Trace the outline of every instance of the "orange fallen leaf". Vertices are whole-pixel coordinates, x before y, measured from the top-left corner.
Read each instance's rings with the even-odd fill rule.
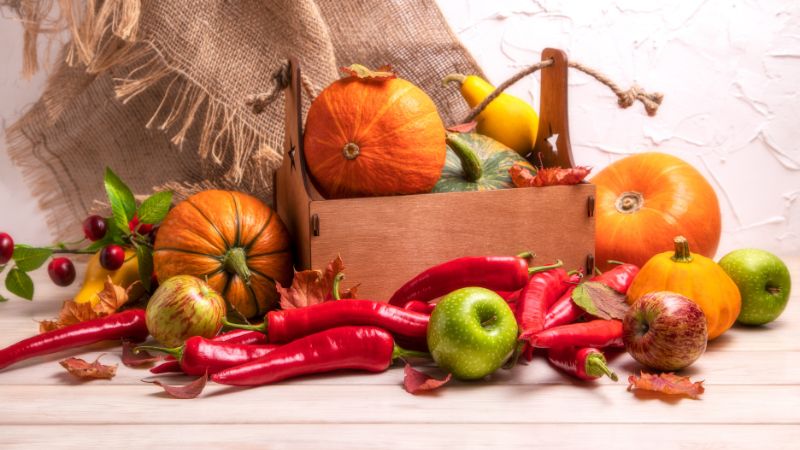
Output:
[[[334,279],[337,274],[344,271],[344,263],[339,255],[334,260],[330,262],[324,272],[317,270],[307,270],[295,273],[292,285],[286,288],[276,283],[277,290],[281,298],[280,303],[282,309],[289,309],[300,308],[332,300],[333,296],[332,292]],[[340,294],[340,298],[355,298],[356,292],[356,286]]]
[[[557,185],[572,185],[581,183],[591,171],[591,168],[582,166],[571,168],[541,168],[534,174],[530,169],[515,163],[509,170],[512,181],[516,187],[539,187]]]
[[[464,123],[458,124],[447,127],[447,131],[462,133],[468,133],[474,131],[477,126],[477,121],[471,121]]]
[[[684,395],[696,400],[704,391],[703,381],[695,382],[691,382],[690,377],[681,376],[671,373],[651,374],[641,371],[639,376],[631,375],[628,380],[629,383],[628,390],[631,391],[635,389],[664,393],[670,395]]]
[[[94,362],[90,363],[82,359],[73,357],[68,358],[59,362],[70,374],[80,379],[110,379],[114,377],[117,369],[117,365],[105,365],[100,363],[99,359],[104,355],[100,355]]]
[[[44,320],[39,323],[39,332],[42,333],[113,314],[132,299],[132,292],[140,290],[138,281],[130,285],[127,289],[113,283],[109,276],[104,284],[103,290],[98,293],[99,301],[93,304],[90,302],[83,302],[79,303],[72,300],[68,300],[64,302],[60,311],[59,316],[56,320]]]

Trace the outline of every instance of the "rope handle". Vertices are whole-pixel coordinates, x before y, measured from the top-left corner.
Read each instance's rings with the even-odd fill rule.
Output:
[[[245,104],[252,109],[254,114],[259,114],[265,111],[268,105],[274,102],[277,98],[291,83],[291,66],[288,60],[278,68],[273,74],[271,78],[273,83],[269,90],[263,93],[249,95],[245,99]],[[310,79],[306,74],[301,72],[300,76],[303,89],[310,99],[314,99],[318,94],[317,90]]]
[[[611,89],[618,99],[618,105],[622,108],[627,108],[633,105],[637,100],[643,104],[648,115],[654,116],[663,100],[664,94],[657,92],[649,93],[635,84],[625,91],[605,75],[594,69],[577,62],[569,61],[567,65],[591,76]],[[523,69],[501,84],[468,114],[461,123],[472,122],[485,108],[488,104],[505,91],[509,87],[526,76],[546,67],[553,65],[554,59],[546,59]]]

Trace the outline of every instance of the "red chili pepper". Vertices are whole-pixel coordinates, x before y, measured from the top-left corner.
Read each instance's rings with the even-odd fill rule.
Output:
[[[577,378],[583,380],[595,380],[605,375],[615,381],[619,381],[617,375],[608,368],[606,359],[604,355],[600,350],[590,347],[579,348],[568,346],[570,347],[563,347],[549,348],[547,354],[548,360],[552,365]]]
[[[463,257],[452,260],[427,269],[410,280],[397,290],[389,300],[389,304],[396,305],[401,305],[410,300],[428,301],[442,296],[460,288],[473,286],[482,287],[495,291],[515,291],[521,289],[527,281],[530,274],[551,268],[547,267],[529,268],[528,259],[523,257],[499,256],[487,256],[485,257]]]
[[[640,269],[638,266],[631,264],[619,263],[619,265],[601,274],[594,276],[590,281],[599,282],[613,289],[621,294],[626,294],[629,288]]]
[[[515,315],[521,333],[531,334],[542,330],[544,326],[544,317],[547,310],[550,306],[562,293],[568,286],[568,273],[559,267],[532,275],[527,284],[522,290],[516,303]],[[523,350],[527,360],[531,360],[533,356],[532,348],[527,344]]]
[[[543,330],[536,333],[522,333],[520,339],[529,341],[532,346],[539,348],[549,348],[569,346],[582,347],[593,347],[602,348],[611,346],[616,347],[622,347],[622,322],[618,320],[593,320],[595,321],[569,324]]]
[[[424,302],[417,300],[410,300],[403,305],[403,309],[427,314],[431,314],[434,308],[435,308],[435,304]]]
[[[229,342],[210,340],[197,335],[186,340],[183,346],[174,348],[166,348],[147,346],[139,346],[136,350],[153,350],[168,353],[178,360],[182,371],[188,375],[202,376],[206,373],[213,374],[228,368],[237,366],[264,356],[275,350],[279,346],[274,344],[256,345],[246,345]]]
[[[37,335],[19,342],[0,350],[0,370],[22,360],[96,343],[101,341],[126,339],[137,341],[143,341],[149,335],[145,322],[145,311],[140,309],[133,309],[103,317],[83,322]]]
[[[248,345],[265,344],[267,340],[267,336],[262,332],[237,329],[219,335],[212,339],[212,341],[219,342],[227,342],[244,345]],[[151,373],[157,374],[173,372],[181,372],[181,364],[170,355],[167,361],[150,369]]]
[[[575,322],[582,316],[586,314],[584,310],[575,304],[571,297],[572,292],[576,287],[572,287],[556,302],[552,306],[545,316],[545,329]],[[626,293],[636,275],[638,274],[639,270],[637,266],[630,264],[621,264],[606,272],[590,279],[589,281],[600,282],[622,294]]]
[[[350,325],[375,326],[383,328],[390,332],[405,343],[413,343],[415,348],[427,348],[427,329],[430,316],[424,313],[417,312],[380,302],[365,300],[347,299],[320,303],[307,307],[269,312],[266,316],[263,324],[254,326],[225,323],[229,326],[265,332],[270,343],[285,343],[327,329]]]
[[[381,328],[371,327],[346,326],[330,329],[295,340],[254,361],[221,371],[210,378],[215,382],[228,385],[249,386],[263,385],[303,375],[322,373],[343,369],[351,369],[378,372],[386,370],[396,358],[407,356],[421,356],[421,354],[404,350],[397,347],[391,334]]]

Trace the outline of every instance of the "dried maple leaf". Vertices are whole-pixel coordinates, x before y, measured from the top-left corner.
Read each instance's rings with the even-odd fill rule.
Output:
[[[90,363],[82,359],[73,357],[68,358],[59,362],[70,374],[80,379],[110,379],[114,377],[117,369],[117,365],[105,365],[100,363],[99,359],[104,355],[100,355],[94,362]]]
[[[71,299],[64,302],[56,320],[47,320],[40,322],[39,331],[43,333],[90,320],[107,316],[114,313],[128,302],[136,297],[135,295],[141,287],[138,281],[130,285],[127,289],[113,283],[109,276],[104,284],[103,290],[97,294],[99,299],[96,303],[84,302],[78,303]]]
[[[582,166],[571,168],[541,168],[533,175],[529,169],[517,164],[516,164],[509,169],[509,173],[515,186],[518,187],[539,187],[557,185],[572,185],[581,183],[591,171],[591,168]]]
[[[454,125],[447,127],[447,131],[455,132],[460,133],[468,133],[474,131],[477,126],[477,121],[471,121],[465,123]]]
[[[587,281],[577,286],[572,293],[572,299],[575,304],[591,315],[603,319],[623,319],[629,308],[629,306],[626,300],[626,296],[603,284],[598,282]]]
[[[650,374],[645,372],[640,372],[640,376],[631,375],[628,380],[628,390],[643,390],[657,392],[672,395],[684,395],[696,400],[704,391],[703,381],[695,382],[691,382],[689,377],[680,376],[673,373]]]
[[[174,398],[181,399],[192,399],[198,397],[204,389],[208,380],[208,373],[187,384],[178,386],[165,384],[158,380],[143,380],[144,382],[155,384],[163,388],[165,393]]]
[[[137,346],[129,341],[123,341],[122,346],[122,355],[121,360],[124,365],[128,367],[137,368],[147,366],[164,359],[164,356],[154,356],[144,350],[142,350],[137,353],[132,350]]]
[[[376,70],[372,70],[360,64],[353,64],[346,67],[341,67],[340,70],[350,76],[362,79],[390,79],[398,77],[392,70],[392,65],[385,65],[380,67]]]
[[[291,287],[286,288],[276,283],[277,290],[281,298],[280,304],[282,309],[291,309],[304,307],[332,300],[333,281],[337,273],[344,272],[344,263],[339,255],[334,260],[330,262],[324,272],[317,270],[307,270],[295,273]],[[356,286],[342,293],[340,298],[355,298]]]
[[[406,364],[404,370],[404,387],[406,391],[414,395],[434,390],[439,388],[449,382],[453,375],[449,373],[442,379],[438,379],[418,370],[414,369],[410,364]]]

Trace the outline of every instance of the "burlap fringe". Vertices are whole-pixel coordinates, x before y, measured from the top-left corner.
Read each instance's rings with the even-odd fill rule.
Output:
[[[72,65],[83,64],[89,74],[98,74],[113,68],[125,68],[128,72],[125,77],[116,79],[115,94],[124,103],[163,80],[168,80],[167,88],[160,104],[146,126],[172,133],[171,142],[180,148],[195,125],[200,126],[200,137],[197,150],[200,157],[228,167],[227,177],[233,178],[234,186],[240,186],[245,178],[245,168],[255,163],[280,160],[280,153],[269,146],[268,139],[239,117],[242,111],[210,97],[205,90],[173,67],[152,43],[137,41],[142,0],[0,0],[0,4],[16,10],[22,19],[25,29],[24,73],[30,76],[38,70],[37,42],[41,33],[67,28],[72,38],[65,60]],[[268,182],[272,177],[267,176],[250,179],[251,189],[259,183]],[[60,14],[54,19],[46,19],[52,16],[57,2]],[[52,21],[47,29],[41,27],[45,20]]]

